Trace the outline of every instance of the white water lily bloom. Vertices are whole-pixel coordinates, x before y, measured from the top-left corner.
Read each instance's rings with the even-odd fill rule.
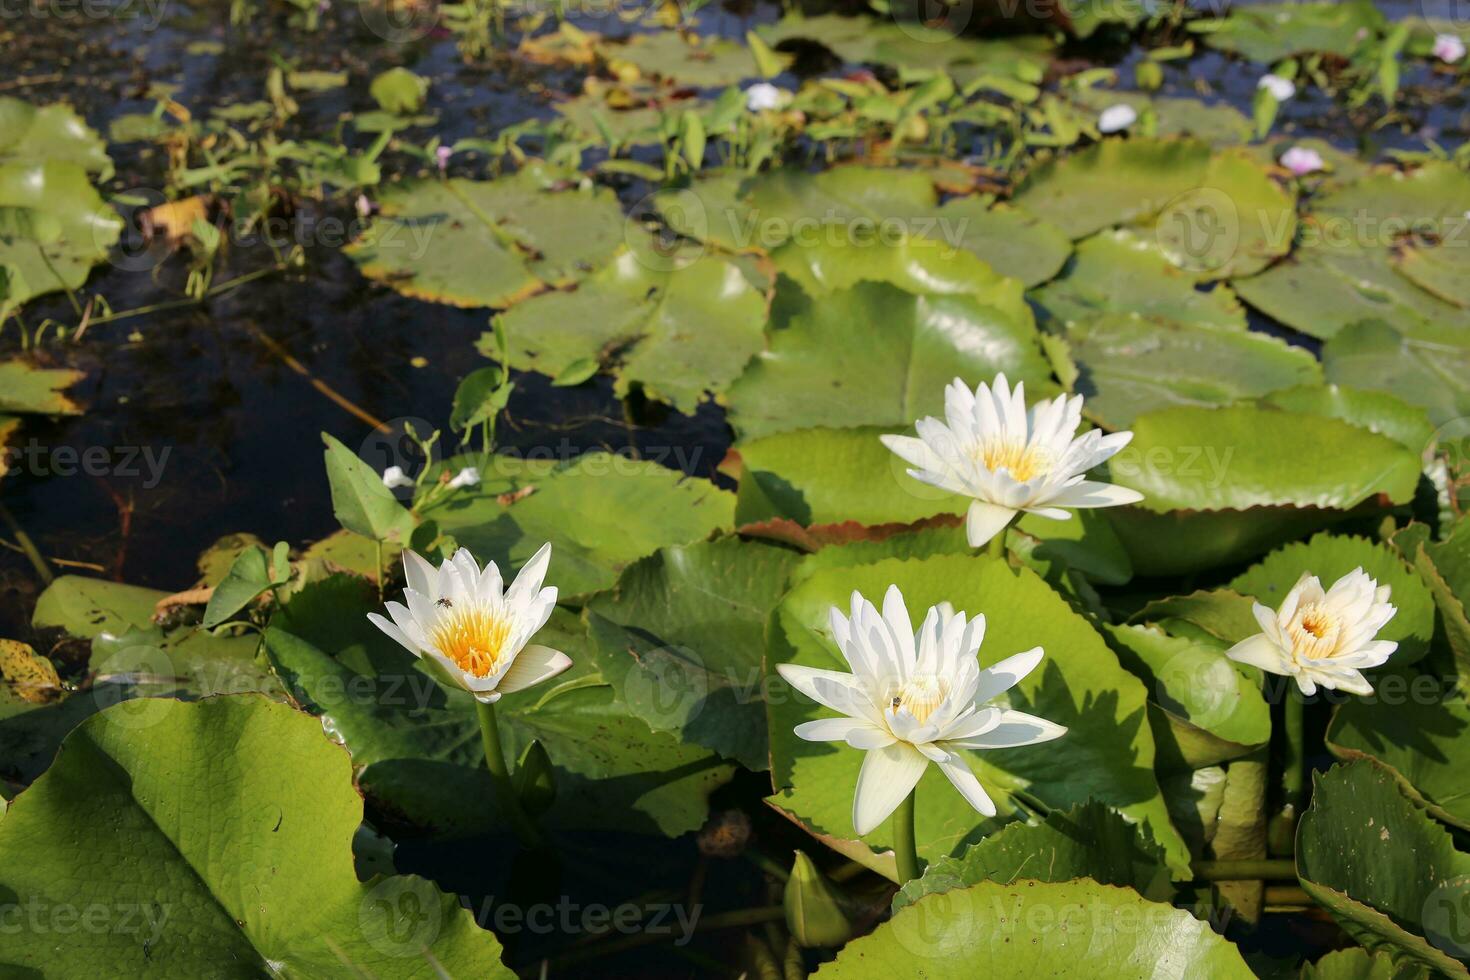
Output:
[[[480,482],[481,478],[479,471],[474,467],[463,467],[448,483],[448,488],[453,489],[460,489],[464,487],[476,485]]]
[[[1373,694],[1373,689],[1359,671],[1384,664],[1397,647],[1397,642],[1374,640],[1377,633],[1397,612],[1388,601],[1392,591],[1358,568],[1338,580],[1325,593],[1317,577],[1305,573],[1275,611],[1257,602],[1252,609],[1263,632],[1245,639],[1226,652],[1229,658],[1277,674],[1293,677],[1304,695],[1313,696],[1318,686],[1364,695]]]
[[[1318,152],[1309,148],[1297,146],[1293,146],[1282,154],[1279,160],[1281,165],[1297,176],[1302,176],[1325,169],[1325,162]]]
[[[1136,110],[1132,106],[1125,104],[1116,104],[1105,109],[1099,114],[1097,126],[1100,133],[1109,134],[1122,131],[1133,125],[1137,121],[1138,115]]]
[[[408,477],[402,467],[394,465],[387,468],[382,475],[382,483],[389,489],[398,489],[413,486],[415,481]]]
[[[955,788],[980,813],[992,817],[997,810],[958,749],[985,750],[1028,745],[1060,737],[1067,729],[1035,716],[986,703],[1015,685],[1042,661],[1040,646],[981,670],[977,655],[986,628],[983,615],[969,620],[946,603],[930,609],[916,634],[898,587],[889,587],[882,611],[854,591],[849,618],[834,606],[829,618],[834,638],[853,673],[788,664],[777,665],[779,675],[808,697],[845,716],[802,723],[793,732],[807,741],[840,741],[867,752],[859,774],[853,809],[853,826],[859,836],[871,832],[909,795],[931,762],[938,765]]]
[[[1265,89],[1279,102],[1285,102],[1293,98],[1296,92],[1296,87],[1293,81],[1274,74],[1268,73],[1260,78],[1257,85],[1258,89]]]
[[[1438,34],[1434,42],[1432,52],[1435,57],[1446,63],[1456,63],[1466,55],[1466,45],[1458,36],[1451,34]]]
[[[776,86],[766,82],[761,82],[753,85],[746,91],[746,104],[747,110],[752,112],[771,111],[779,109],[787,102],[788,93]]]
[[[1144,498],[1137,491],[1083,478],[1086,472],[1119,452],[1133,437],[1128,430],[1107,435],[1093,429],[1073,438],[1081,421],[1082,396],[1062,397],[1026,408],[1023,382],[1010,389],[1005,374],[999,374],[991,387],[981,383],[973,392],[958,378],[945,389],[945,421],[930,417],[916,422],[917,438],[890,434],[879,437],[890,450],[914,466],[907,472],[918,480],[973,499],[965,519],[969,544],[978,548],[1006,527],[1019,511],[1056,519],[1070,518],[1067,508],[1092,508],[1134,503]]]
[[[381,630],[412,653],[432,664],[441,678],[472,693],[478,700],[492,704],[503,694],[521,690],[555,676],[571,666],[571,658],[557,650],[527,643],[545,624],[556,604],[557,588],[541,586],[549,563],[550,545],[546,544],[525,564],[509,588],[504,590],[500,571],[492,560],[482,571],[469,551],[463,548],[437,568],[414,552],[404,552],[405,603],[387,602],[388,619],[375,613],[367,617]]]

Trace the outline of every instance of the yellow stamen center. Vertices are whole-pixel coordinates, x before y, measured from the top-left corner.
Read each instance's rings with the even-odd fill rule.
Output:
[[[1012,439],[995,438],[980,444],[972,450],[972,456],[989,470],[993,472],[1003,469],[1007,470],[1013,479],[1024,482],[1047,473],[1053,464],[1045,449]]]
[[[474,606],[455,606],[433,629],[430,638],[437,650],[463,670],[476,677],[482,678],[491,675],[498,666],[508,639],[511,625],[509,619],[496,617],[490,609]]]
[[[1294,652],[1300,657],[1315,660],[1333,656],[1337,648],[1341,632],[1338,620],[1330,611],[1314,603],[1310,603],[1298,608],[1288,625],[1288,633],[1293,643]]]
[[[919,675],[911,678],[890,695],[888,709],[896,714],[900,710],[906,710],[921,724],[925,723],[934,712],[943,702],[948,693],[949,685],[945,680],[934,675]]]

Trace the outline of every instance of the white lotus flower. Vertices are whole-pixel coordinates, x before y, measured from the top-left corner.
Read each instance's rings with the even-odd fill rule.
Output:
[[[1109,134],[1122,131],[1133,125],[1138,117],[1137,111],[1131,106],[1126,104],[1116,104],[1105,109],[1099,114],[1097,126],[1100,133]]]
[[[1324,160],[1318,152],[1309,148],[1297,146],[1293,146],[1283,153],[1279,160],[1280,164],[1297,176],[1303,176],[1314,172],[1323,170],[1325,166]]]
[[[1005,374],[999,374],[991,387],[982,383],[973,392],[958,378],[945,391],[945,422],[931,417],[916,422],[917,437],[881,435],[884,445],[915,467],[907,471],[918,480],[973,498],[966,520],[969,545],[979,547],[1005,528],[1019,511],[1056,519],[1070,518],[1066,508],[1091,508],[1133,503],[1144,498],[1137,491],[1084,478],[1084,474],[1122,449],[1133,437],[1129,430],[1106,435],[1095,429],[1073,438],[1081,421],[1082,396],[1061,396],[1026,410],[1023,382],[1010,389]]]
[[[408,477],[402,467],[394,465],[387,468],[382,475],[382,484],[389,489],[395,489],[413,486],[415,481]]]
[[[1274,74],[1269,73],[1262,76],[1258,81],[1257,88],[1266,90],[1279,102],[1285,102],[1293,98],[1296,92],[1296,85],[1290,80]]]
[[[1263,632],[1241,641],[1226,652],[1229,658],[1277,674],[1293,677],[1304,695],[1313,696],[1318,686],[1364,695],[1373,694],[1373,689],[1359,671],[1383,664],[1397,648],[1397,642],[1374,640],[1377,633],[1396,614],[1396,608],[1388,602],[1391,591],[1358,568],[1338,580],[1325,593],[1317,577],[1305,573],[1287,595],[1276,612],[1257,602],[1252,609]]]
[[[480,482],[481,478],[479,471],[474,467],[463,467],[448,483],[448,488],[453,489],[460,489],[464,487],[476,485]]]
[[[946,603],[930,609],[916,634],[898,587],[889,587],[881,613],[857,592],[852,594],[850,619],[833,606],[829,618],[834,638],[853,673],[788,664],[777,665],[778,673],[802,694],[846,716],[802,723],[793,732],[808,741],[841,741],[867,752],[859,774],[853,809],[853,826],[858,835],[866,835],[888,817],[914,788],[930,762],[936,763],[963,797],[980,813],[992,817],[997,809],[959,751],[1016,747],[1050,740],[1065,734],[1066,728],[1025,713],[987,703],[1029,674],[1043,658],[1040,646],[981,670],[976,656],[986,628],[983,615],[969,620]]]
[[[772,84],[765,82],[753,84],[746,92],[746,109],[752,112],[771,111],[779,109],[785,104],[789,96],[787,92]]]
[[[551,678],[572,666],[569,656],[545,646],[526,644],[545,624],[556,604],[557,588],[541,586],[549,563],[550,545],[546,544],[526,563],[508,589],[503,589],[501,574],[493,560],[482,571],[468,550],[462,548],[437,569],[413,551],[404,552],[405,603],[387,602],[390,619],[374,613],[367,618],[391,638],[435,668],[435,673],[447,682],[471,692],[477,700],[493,704],[503,694],[521,690]]]
[[[1444,62],[1449,63],[1458,62],[1466,55],[1466,45],[1458,36],[1451,34],[1438,34],[1435,39],[1432,50],[1434,56]]]

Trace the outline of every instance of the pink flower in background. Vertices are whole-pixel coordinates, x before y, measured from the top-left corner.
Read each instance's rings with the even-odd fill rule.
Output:
[[[1298,177],[1326,169],[1322,156],[1316,151],[1306,147],[1294,146],[1281,155],[1279,163]]]
[[[1466,55],[1466,45],[1458,36],[1450,34],[1438,34],[1435,39],[1432,52],[1435,57],[1446,63],[1452,63],[1460,61]]]

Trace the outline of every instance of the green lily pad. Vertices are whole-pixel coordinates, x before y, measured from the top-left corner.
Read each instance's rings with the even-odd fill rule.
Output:
[[[1162,769],[1199,769],[1246,755],[1270,741],[1271,727],[1269,707],[1260,692],[1258,674],[1227,659],[1221,645],[1184,637],[1175,637],[1151,626],[1105,626],[1105,633],[1123,665],[1150,689],[1149,717],[1158,751],[1157,766]]]
[[[1097,799],[1145,826],[1162,847],[1175,874],[1186,873],[1187,847],[1170,823],[1154,773],[1154,740],[1145,722],[1146,695],[1142,685],[1126,672],[1095,631],[1033,572],[972,556],[943,555],[920,560],[893,560],[817,573],[792,590],[778,608],[771,629],[766,668],[773,680],[777,663],[790,662],[842,670],[840,656],[825,633],[829,608],[846,604],[853,589],[875,598],[894,583],[903,591],[912,614],[945,600],[972,615],[984,612],[988,625],[980,659],[987,664],[1039,644],[1047,651],[1043,664],[1010,693],[1010,706],[1069,727],[1068,735],[1045,745],[967,754],[978,778],[997,802],[998,816],[982,818],[933,766],[918,783],[917,838],[920,854],[930,860],[954,853],[1033,811],[1030,799],[1052,809]],[[783,686],[768,695],[774,803],[812,832],[841,840],[851,838],[852,795],[864,753],[846,746],[801,741],[791,732],[796,724],[823,715],[822,709]],[[868,847],[879,849],[892,845],[886,824],[867,837]]]
[[[1325,376],[1332,382],[1389,393],[1408,403],[1422,408],[1433,423],[1443,424],[1462,417],[1470,412],[1470,347],[1433,340],[1416,340],[1381,322],[1373,321],[1354,324],[1343,328],[1324,345],[1322,353]]]
[[[962,858],[942,857],[928,865],[922,877],[906,883],[892,901],[895,912],[929,894],[946,892],[987,881],[1011,884],[1018,879],[1046,882],[1064,882],[1081,878],[1133,889],[1148,899],[1167,902],[1173,892],[1162,849],[1139,828],[1115,810],[1093,801],[1067,809],[1052,811],[1040,824],[1012,823],[990,837],[967,848]]]
[[[1435,163],[1411,172],[1380,171],[1331,191],[1314,200],[1301,229],[1302,243],[1289,258],[1258,276],[1233,282],[1240,297],[1275,319],[1312,336],[1329,339],[1353,324],[1375,320],[1414,340],[1461,346],[1470,324],[1470,311],[1421,287],[1401,266],[1404,249],[1422,248],[1425,242],[1443,242],[1442,249],[1457,249],[1470,239],[1470,177],[1452,165]]]
[[[731,424],[744,439],[807,426],[884,425],[900,431],[924,415],[942,413],[944,387],[957,376],[973,385],[1003,371],[1013,380],[1042,385],[1051,375],[1028,314],[1016,315],[1008,292],[999,293],[999,306],[967,294],[915,294],[887,284],[866,282],[817,298],[790,291],[778,296],[769,349],[760,353],[728,393]]]
[[[105,261],[123,226],[115,211],[105,205],[92,185],[84,166],[67,159],[0,161],[0,211],[26,207],[44,217],[51,232],[41,241],[31,234],[16,234],[16,226],[0,235],[0,313],[18,307],[35,296],[82,287],[92,266]]]
[[[626,568],[613,590],[590,599],[586,616],[600,674],[619,691],[621,701],[655,731],[671,732],[685,742],[706,746],[759,772],[769,768],[762,669],[766,620],[786,590],[786,580],[800,553],[780,546],[728,537],[687,546],[666,548]]]
[[[1303,887],[1361,945],[1419,962],[1451,978],[1470,976],[1463,961],[1470,954],[1464,922],[1460,920],[1462,899],[1470,881],[1470,856],[1455,849],[1451,835],[1405,796],[1392,772],[1369,761],[1363,760],[1340,765],[1314,777],[1313,801],[1298,827],[1296,851],[1298,873]]]
[[[1285,596],[1305,573],[1316,575],[1325,588],[1358,567],[1392,590],[1390,601],[1398,608],[1394,618],[1377,634],[1380,639],[1398,642],[1398,648],[1385,667],[1402,667],[1416,662],[1426,656],[1434,632],[1435,608],[1432,596],[1420,577],[1389,547],[1364,538],[1320,533],[1308,541],[1290,544],[1278,549],[1229,583],[1229,589],[1255,598],[1272,609],[1279,607]]]
[[[1332,0],[1328,2],[1285,2],[1256,4],[1232,8],[1224,19],[1191,22],[1191,29],[1202,35],[1206,44],[1215,49],[1239,55],[1254,62],[1270,64],[1297,54],[1327,53],[1347,57],[1368,39],[1377,37],[1386,27],[1385,17],[1370,0]]]
[[[1077,153],[1048,159],[1027,173],[1014,198],[1017,205],[1057,226],[1075,240],[1113,226],[1128,224],[1155,215],[1171,200],[1199,185],[1212,154],[1207,144],[1192,140],[1163,140],[1107,138]]]
[[[29,413],[55,415],[77,415],[82,413],[81,406],[64,394],[64,390],[74,385],[85,377],[85,372],[67,369],[42,369],[18,360],[0,362],[0,413]]]
[[[569,291],[550,291],[535,297],[500,316],[511,343],[511,366],[558,377],[580,360],[616,361],[616,393],[624,395],[637,384],[652,397],[667,401],[691,415],[708,393],[722,393],[763,345],[767,306],[765,297],[749,283],[736,265],[718,256],[706,256],[660,268],[639,252],[627,251]],[[487,334],[481,347],[494,351],[494,337]]]
[[[412,829],[449,838],[498,830],[493,781],[484,765],[474,701],[466,692],[443,688],[420,669],[421,662],[376,630],[365,617],[378,606],[375,595],[360,582],[337,577],[308,587],[295,597],[266,634],[269,658],[295,698],[321,717],[352,754],[360,789],[394,820]],[[618,701],[617,690],[598,677],[581,622],[568,612],[557,610],[537,641],[568,653],[574,666],[547,684],[506,697],[497,703],[497,720],[507,753],[516,758],[534,738],[545,748],[555,772],[556,800],[541,819],[563,829],[614,829],[674,836],[699,827],[706,817],[708,794],[730,779],[734,768],[700,747],[683,745],[667,734],[653,732]]]
[[[1248,558],[1305,531],[1320,529],[1356,508],[1409,501],[1419,477],[1419,456],[1392,440],[1336,419],[1247,405],[1214,409],[1176,407],[1139,415],[1132,424],[1133,442],[1108,463],[1113,482],[1136,489],[1146,498],[1137,505],[1106,510],[1141,574],[1175,574]]]
[[[832,14],[807,17],[794,13],[784,16],[778,23],[758,28],[756,33],[773,46],[799,38],[820,44],[848,63],[871,63],[944,72],[961,85],[987,74],[1034,82],[1039,82],[1055,48],[1053,40],[1037,35],[995,39],[979,39],[909,22],[901,23],[867,17],[846,17]]]
[[[1440,820],[1462,829],[1470,829],[1470,772],[1462,756],[1470,723],[1470,707],[1452,695],[1437,677],[1399,675],[1390,689],[1390,678],[1384,678],[1374,698],[1346,700],[1336,711],[1326,737],[1327,747],[1340,759],[1372,758],[1398,778],[1402,791]]]
[[[1086,396],[1085,408],[1088,415],[1110,429],[1126,429],[1138,415],[1174,405],[1219,406],[1286,388],[1321,383],[1321,368],[1311,353],[1269,336],[1235,328],[1166,321],[1151,321],[1134,314],[1111,314],[1073,323],[1065,333],[1070,352],[1082,374],[1073,388]]]
[[[1237,948],[1185,910],[1146,900],[1133,891],[1083,879],[1067,883],[987,882],[922,898],[869,935],[849,943],[833,962],[817,971],[818,980],[885,980],[892,977],[1057,976],[1092,973],[1122,980],[1142,980],[1159,975],[1212,977],[1221,980],[1255,980]]]
[[[1232,291],[1221,284],[1204,293],[1196,289],[1192,277],[1172,264],[1155,243],[1134,233],[1120,230],[1104,232],[1082,241],[1062,275],[1031,293],[1032,300],[1041,308],[1047,320],[1067,325],[1109,314],[1136,315],[1144,319],[1245,331],[1245,313]]]
[[[633,36],[625,43],[603,45],[600,50],[604,57],[636,65],[645,75],[662,77],[681,85],[703,88],[725,87],[751,77],[761,77],[762,73],[751,50],[743,44],[715,36],[687,36],[672,29]],[[776,55],[783,65],[790,60],[788,56]]]
[[[1373,953],[1360,947],[1331,951],[1313,963],[1303,964],[1299,980],[1429,980],[1429,974],[1422,965],[1398,960],[1386,953]]]
[[[0,97],[0,163],[40,163],[48,161],[63,161],[74,164],[101,180],[108,180],[113,175],[113,165],[106,152],[106,141],[86,124],[70,106],[59,104],[37,107],[13,97]]]
[[[1272,392],[1262,400],[1267,403],[1289,411],[1310,413],[1340,419],[1351,424],[1388,437],[1417,453],[1430,443],[1435,430],[1424,410],[1386,392],[1359,389],[1335,384],[1305,386]]]
[[[454,900],[421,878],[395,877],[359,882],[353,868],[352,839],[363,818],[362,801],[352,787],[350,758],[323,736],[318,720],[260,697],[240,696],[191,703],[162,701],[150,725],[138,728],[122,705],[89,719],[66,741],[54,766],[11,804],[0,823],[0,888],[13,904],[77,912],[90,925],[101,908],[112,927],[77,929],[61,944],[50,929],[20,929],[8,938],[0,958],[13,971],[82,975],[155,970],[188,976],[329,975],[348,968],[368,974],[426,978],[451,973],[509,979],[514,975],[501,964],[499,944]],[[405,920],[402,896],[412,894],[413,917]]]
[[[446,464],[450,471],[473,464],[481,469],[481,483],[460,490],[424,515],[436,521],[440,530],[474,552],[481,561],[496,560],[504,568],[522,565],[546,541],[554,545],[548,583],[559,587],[563,602],[613,585],[619,572],[627,565],[663,546],[691,543],[733,523],[734,495],[701,478],[689,477],[652,462],[595,451],[565,462],[499,455],[485,459],[461,457]]]
[[[1445,638],[1461,676],[1470,676],[1470,617],[1466,613],[1465,598],[1470,596],[1470,523],[1463,520],[1457,522],[1443,541],[1435,542],[1430,539],[1428,526],[1414,522],[1393,535],[1391,543],[1401,556],[1415,569],[1424,585],[1429,589],[1439,613]]]
[[[1208,847],[1208,857],[1222,861],[1265,859],[1268,853],[1267,792],[1272,779],[1267,752],[1263,751],[1252,756],[1234,760],[1229,764],[1212,835]],[[1258,922],[1264,909],[1264,882],[1257,880],[1217,881],[1213,887],[1215,895],[1246,921]]]
[[[529,167],[512,176],[483,182],[461,179],[422,181],[388,189],[379,198],[380,214],[346,250],[367,277],[382,281],[405,295],[461,307],[507,307],[547,287],[571,283],[614,256],[625,245],[624,215],[611,190],[567,187],[565,178],[550,168]]]
[[[948,201],[937,213],[938,226],[931,236],[971,252],[999,274],[1019,280],[1029,289],[1056,277],[1072,252],[1071,240],[1051,222],[1027,213],[1021,208],[992,204],[982,197],[964,197]]]

